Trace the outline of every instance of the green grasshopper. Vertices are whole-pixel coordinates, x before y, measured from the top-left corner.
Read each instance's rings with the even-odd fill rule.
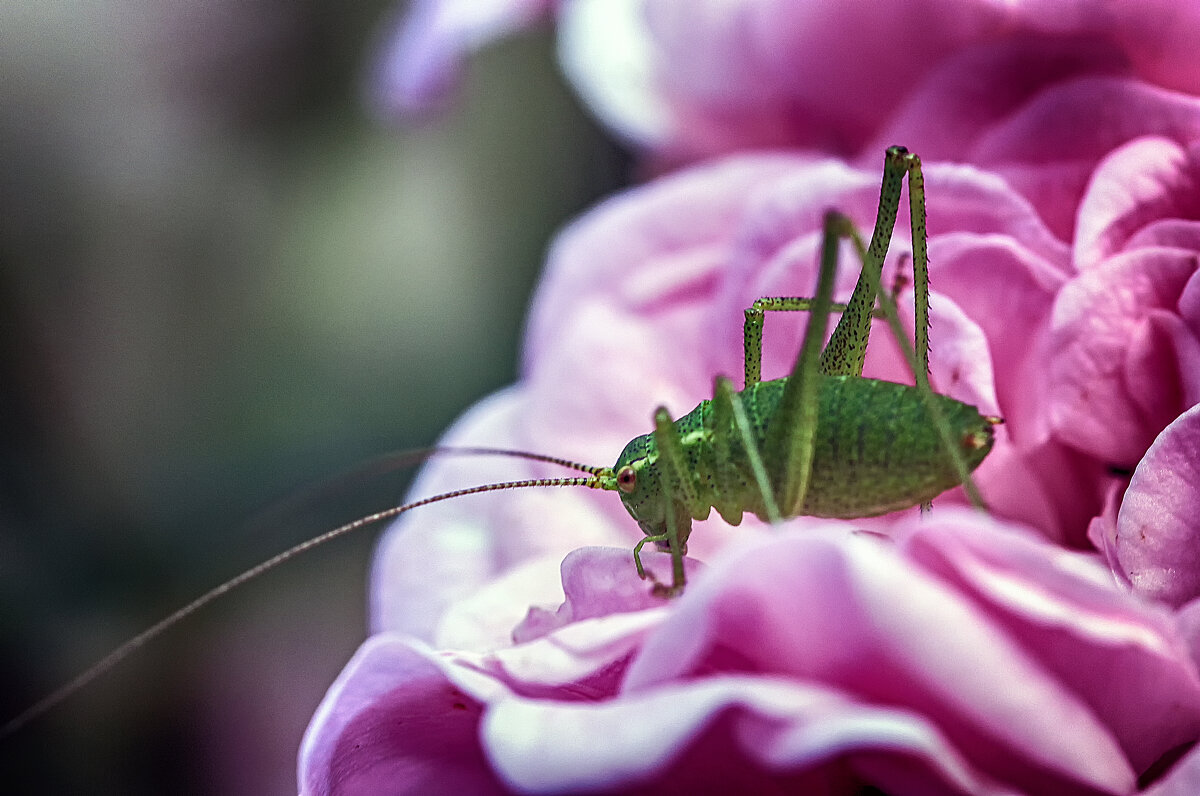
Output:
[[[747,511],[770,523],[801,515],[840,518],[868,517],[919,505],[960,484],[977,507],[984,505],[969,476],[991,450],[997,417],[982,416],[976,408],[931,391],[928,376],[928,284],[923,177],[918,156],[896,146],[887,149],[878,215],[868,246],[846,216],[832,210],[825,215],[818,283],[814,297],[762,297],[744,312],[745,386],[739,393],[726,377],[716,377],[714,396],[674,422],[664,406],[654,412],[654,430],[629,442],[612,467],[594,467],[540,454],[489,448],[435,448],[407,458],[423,458],[430,454],[503,455],[557,464],[587,473],[583,477],[535,479],[489,484],[444,493],[366,516],[288,549],[216,587],[133,638],[87,670],[0,728],[0,739],[44,713],[176,623],[231,590],[303,552],[362,527],[426,505],[482,492],[529,487],[580,486],[616,492],[645,535],[632,550],[636,570],[663,597],[676,595],[685,587],[684,558],[692,521],[706,519],[713,508],[728,523],[738,525]],[[893,297],[880,289],[881,271],[895,224],[905,178],[908,182],[914,268],[915,346],[907,341]],[[760,379],[763,320],[768,311],[808,311],[805,337],[789,377],[764,382]],[[861,377],[871,322],[880,315],[887,320],[915,378],[912,386]],[[863,265],[849,302],[835,305],[832,296],[839,242],[850,238]],[[651,542],[672,555],[672,583],[660,583],[642,566],[641,549]],[[841,315],[827,345],[821,350],[831,312]]]
[[[975,407],[932,392],[928,378],[928,279],[923,179],[919,157],[896,145],[887,150],[876,225],[868,247],[847,217],[834,210],[825,215],[818,285],[814,298],[771,297],[758,299],[745,313],[744,339],[745,385],[738,393],[727,378],[717,376],[713,397],[674,423],[664,406],[654,412],[655,431],[629,442],[612,470],[597,471],[597,488],[620,490],[622,502],[646,534],[633,551],[639,576],[647,577],[639,552],[648,541],[667,549],[672,557],[672,585],[654,584],[658,593],[678,594],[685,582],[683,562],[692,520],[705,520],[713,507],[728,524],[739,525],[746,510],[771,523],[795,516],[861,518],[921,505],[950,488],[963,484],[974,505],[984,505],[969,476],[992,448],[997,417],[982,416]],[[881,272],[897,216],[904,177],[908,176],[915,293],[915,351],[900,326],[894,298],[880,289]],[[766,311],[809,311],[805,336],[790,376],[766,382],[760,380],[763,318]],[[876,298],[914,374],[915,386],[861,378]],[[840,239],[851,239],[863,264],[850,300],[844,306],[831,303]],[[825,349],[821,352],[829,314],[836,308],[842,315]]]

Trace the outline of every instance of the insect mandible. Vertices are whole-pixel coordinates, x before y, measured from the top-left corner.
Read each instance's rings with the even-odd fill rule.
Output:
[[[0,739],[45,713],[173,625],[233,589],[301,553],[363,527],[433,503],[483,492],[529,487],[578,486],[616,492],[645,535],[632,550],[636,570],[663,598],[679,594],[685,586],[684,559],[693,520],[705,520],[714,508],[727,523],[738,525],[747,511],[770,523],[801,515],[838,518],[868,517],[928,503],[936,496],[961,484],[974,506],[984,507],[970,474],[991,451],[998,417],[983,415],[974,407],[931,391],[928,375],[928,282],[923,178],[919,156],[895,145],[886,150],[878,213],[868,244],[845,215],[831,209],[824,218],[818,283],[813,297],[763,297],[744,311],[744,388],[738,392],[724,375],[715,379],[714,396],[675,421],[664,406],[653,412],[654,430],[629,442],[612,467],[595,467],[534,453],[490,448],[440,447],[419,454],[503,455],[547,462],[579,470],[587,475],[494,483],[444,493],[368,515],[290,548],[214,588],[126,642],[93,666],[0,727]],[[881,274],[907,179],[912,237],[915,345],[906,338],[893,296],[881,288]],[[803,341],[789,376],[765,382],[761,380],[762,330],[766,311],[804,311],[809,314]],[[861,377],[872,319],[885,318],[914,377],[913,386]],[[862,265],[853,293],[844,305],[831,301],[841,240],[850,239]],[[648,542],[671,554],[672,582],[660,583],[643,566],[640,553]],[[829,316],[836,311],[841,317],[823,350]]]

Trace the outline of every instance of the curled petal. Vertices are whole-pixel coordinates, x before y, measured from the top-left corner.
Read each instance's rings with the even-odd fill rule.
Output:
[[[1200,28],[1195,5],[1184,0],[1162,0],[1149,6],[1135,2],[945,2],[827,2],[661,0],[645,4],[659,92],[670,123],[655,147],[675,157],[695,158],[740,149],[781,145],[850,154],[871,153],[898,140],[931,157],[966,160],[986,166],[1009,162],[1014,176],[1022,176],[1022,165],[1036,164],[1028,176],[1047,200],[1055,185],[1051,166],[1058,165],[1062,198],[1081,191],[1088,169],[1074,168],[1136,134],[1183,132],[1178,123],[1167,125],[1171,101],[1154,108],[1132,99],[1089,105],[1081,102],[1055,115],[1041,96],[1061,84],[1092,78],[1126,80],[1126,89],[1142,83],[1164,97],[1200,93],[1200,72],[1193,57]],[[1073,139],[1079,143],[1073,152],[1051,164],[1029,152],[1027,158],[1014,157],[1008,146],[1052,146]],[[1063,215],[1047,202],[1056,231]],[[1103,137],[1110,141],[1102,151],[1090,145]],[[630,122],[608,117],[619,130]],[[1124,138],[1111,139],[1123,127]],[[848,47],[846,31],[854,32]]]
[[[1115,546],[1119,566],[1136,591],[1176,606],[1200,596],[1200,444],[1200,405],[1190,409],[1173,422],[1158,436],[1135,471],[1117,517]]]
[[[1117,528],[1116,521],[1122,498],[1128,484],[1122,481],[1115,480],[1110,485],[1105,498],[1103,511],[1090,521],[1087,533],[1087,538],[1099,553],[1108,566],[1116,583],[1125,588],[1132,588],[1129,580],[1119,564],[1117,545]]]
[[[568,624],[595,617],[664,607],[664,599],[654,596],[646,581],[637,576],[630,551],[598,547],[575,550],[562,561],[561,574],[565,599],[554,612],[540,607],[531,608],[523,621],[512,633],[514,642],[523,643],[541,637]],[[640,555],[646,570],[660,582],[669,582],[671,578],[671,559],[669,554],[646,550]],[[687,575],[691,579],[699,570],[699,561],[688,557],[684,562]]]
[[[1099,716],[1121,744],[1136,770],[1145,770],[1166,750],[1200,736],[1200,680],[1175,617],[1160,606],[1135,600],[1113,587],[1111,576],[1098,560],[1047,546],[1042,540],[1018,534],[997,535],[978,516],[948,516],[929,522],[912,522],[897,531],[905,554],[976,602],[1015,639]],[[1121,671],[1132,689],[1113,689],[1113,671]],[[1079,667],[1084,658],[1090,666]]]
[[[595,115],[606,121],[618,135],[638,145],[651,146],[665,139],[670,133],[671,115],[661,95],[655,71],[658,59],[645,19],[645,0],[571,0],[560,16],[558,48],[559,61],[564,73]]]
[[[913,793],[1131,792],[1136,778],[1200,735],[1200,683],[1186,636],[1193,625],[1116,587],[1094,556],[1066,552],[1030,532],[1002,525],[977,513],[939,510],[933,519],[912,518],[893,527],[894,538],[859,533],[842,523],[810,523],[714,557],[678,601],[663,601],[637,589],[627,550],[583,549],[562,563],[565,602],[557,612],[531,611],[514,645],[485,652],[441,650],[392,635],[376,636],[363,648],[321,706],[306,739],[301,775],[309,794],[326,793],[347,782],[411,793],[451,754],[450,777],[488,793],[496,784],[525,792],[633,791],[666,787],[791,787],[851,794],[866,786]],[[668,565],[666,556],[646,556],[651,568]]]
[[[479,591],[498,576],[526,560],[547,556],[555,562],[577,547],[589,544],[633,544],[641,532],[605,517],[603,508],[611,495],[596,495],[592,489],[529,489],[474,495],[417,509],[388,530],[382,538],[372,571],[372,627],[377,631],[405,632],[432,643],[448,606]],[[524,430],[530,399],[527,391],[518,386],[493,395],[473,408],[441,442],[446,445],[481,445],[524,450],[551,450],[530,442]],[[565,474],[560,470],[510,458],[441,456],[431,460],[413,486],[410,495],[420,497],[474,485]],[[527,518],[555,516],[554,532]],[[511,620],[518,621],[528,603],[521,602]],[[550,583],[551,594],[557,594],[557,583]],[[619,505],[610,508],[623,513]]]
[[[481,732],[500,777],[520,792],[555,793],[610,790],[616,782],[627,788],[669,786],[673,792],[763,792],[785,788],[794,792],[855,793],[868,784],[888,793],[997,794],[1009,792],[971,769],[932,723],[906,711],[857,703],[849,696],[820,685],[723,675],[603,703],[546,703],[513,698],[499,703],[488,713]]]
[[[405,15],[384,38],[384,48],[376,64],[370,86],[371,100],[385,113],[410,114],[426,110],[443,100],[455,84],[464,59],[490,42],[547,18],[557,5],[557,0],[415,0]]]
[[[301,749],[299,779],[305,796],[334,793],[429,793],[453,786],[471,793],[505,792],[496,782],[479,743],[479,721],[487,706],[519,694],[555,702],[604,698],[614,693],[625,664],[648,631],[662,621],[662,608],[598,618],[560,629],[554,636],[492,653],[438,652],[410,638],[389,634],[376,634],[363,645],[328,692],[308,728]]]
[[[1200,148],[1185,148],[1170,139],[1148,137],[1131,141],[1112,153],[1097,169],[1091,185],[1078,207],[1079,222],[1075,239],[1075,259],[1082,271],[1094,266],[1108,257],[1130,249],[1128,241],[1150,224],[1163,219],[1200,220]],[[1142,246],[1161,246],[1166,241],[1142,238],[1139,242]]]
[[[839,537],[809,532],[754,547],[723,568],[714,567],[644,647],[630,668],[624,687],[634,694],[670,681],[694,676],[718,660],[781,676],[819,681],[893,705],[901,705],[934,719],[981,770],[1026,787],[1035,782],[1083,783],[1119,791],[1131,787],[1134,775],[1115,738],[1081,699],[1064,685],[988,611],[874,540]]]
[[[481,704],[458,689],[424,653],[395,637],[375,636],[360,649],[330,689],[309,726],[301,748],[298,777],[302,796],[324,796],[328,794],[422,794],[446,789],[481,794],[505,792],[486,763],[477,741]]]
[[[1052,320],[1050,376],[1047,417],[1057,437],[1113,466],[1132,469],[1159,431],[1181,410],[1197,374],[1181,375],[1200,359],[1200,341],[1177,320],[1177,309],[1182,292],[1197,273],[1197,253],[1163,248],[1147,248],[1125,253],[1087,271],[1066,285],[1057,297]]]

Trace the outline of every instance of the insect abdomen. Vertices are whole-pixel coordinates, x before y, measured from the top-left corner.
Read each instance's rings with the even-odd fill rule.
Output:
[[[810,482],[800,515],[839,518],[867,517],[916,506],[960,484],[959,477],[916,387],[859,377],[823,376]],[[980,463],[992,447],[992,424],[974,407],[939,394],[934,394],[971,470]],[[742,393],[760,450],[764,448],[786,380],[758,383]],[[762,516],[765,511],[743,455],[736,468],[745,474],[736,490],[712,496],[719,513],[734,521],[743,509]],[[772,461],[764,464],[774,478]]]
[[[885,381],[848,377],[826,377],[821,393],[812,474],[803,510],[803,515],[847,518],[871,516],[918,505],[960,484],[960,479],[917,388]],[[939,394],[934,394],[972,471],[981,462],[992,446],[992,425],[974,407]]]

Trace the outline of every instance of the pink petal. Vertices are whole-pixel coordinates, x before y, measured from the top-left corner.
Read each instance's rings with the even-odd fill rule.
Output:
[[[933,725],[913,713],[861,704],[833,689],[804,683],[721,675],[602,703],[554,703],[517,699],[504,700],[489,711],[481,732],[499,776],[520,792],[557,793],[648,787],[657,792],[791,792],[852,793],[869,784],[891,793],[988,794],[1005,792],[971,769]]]
[[[479,741],[479,720],[485,706],[518,694],[552,700],[598,699],[614,694],[625,664],[648,631],[662,621],[663,608],[600,618],[562,628],[555,635],[494,653],[436,652],[412,640],[392,634],[373,635],[359,650],[327,694],[306,733],[300,756],[300,780],[304,794],[349,793],[425,793],[446,788],[465,788],[465,792],[502,792],[484,760]]]
[[[1171,323],[1155,310],[1175,314],[1184,287],[1197,271],[1195,252],[1150,247],[1111,258],[1068,283],[1059,294],[1054,311],[1048,416],[1057,437],[1117,467],[1130,468],[1137,462],[1157,433],[1182,409],[1183,393],[1179,363],[1193,360],[1191,334],[1178,334],[1179,347],[1151,343],[1172,341]]]
[[[669,134],[673,120],[658,86],[655,72],[658,56],[646,25],[644,0],[573,0],[563,7],[559,19],[558,55],[562,71],[594,115],[605,121],[616,135],[642,148],[649,148],[661,144]]]
[[[1076,233],[1076,260],[1082,270],[1099,264],[1107,257],[1128,250],[1127,242],[1145,226],[1161,219],[1200,220],[1200,149],[1185,149],[1172,141],[1159,138],[1145,138],[1130,142],[1113,153],[1098,166],[1088,191],[1078,206],[1079,224]]]
[[[1128,54],[1138,74],[1150,81],[1171,88],[1200,94],[1200,62],[1187,56],[1200,46],[1200,8],[1186,0],[1157,0],[1149,3],[1136,0],[1123,0],[1109,5],[1114,32]]]
[[[1028,788],[1036,781],[1045,790],[1051,782],[1089,784],[1118,791],[1132,786],[1133,774],[1109,731],[1079,699],[1064,688],[988,614],[876,541],[811,533],[789,536],[740,552],[727,567],[713,567],[645,646],[628,671],[626,693],[634,693],[701,672],[710,658],[761,672],[821,681],[868,697],[876,702],[907,707],[934,719],[978,768]]]
[[[795,191],[809,161],[784,155],[746,155],[694,168],[611,198],[562,232],[550,250],[546,275],[532,307],[525,373],[540,384],[549,346],[561,350],[563,338],[584,348],[575,355],[594,369],[619,354],[625,370],[659,374],[657,383],[670,383],[680,371],[679,345],[702,352],[710,348],[703,340],[688,339],[710,309],[713,291],[731,264],[731,245],[750,231],[771,208],[765,204],[792,186]],[[601,399],[595,403],[611,412],[633,402],[602,400],[611,395],[624,395],[642,383],[626,379],[626,383],[595,385]],[[648,394],[631,421],[643,430],[656,397]],[[711,375],[694,383],[698,391],[711,391]],[[671,340],[675,347],[662,354],[658,340]],[[843,169],[840,181],[859,179]],[[820,190],[820,185],[810,183],[808,190]]]
[[[1143,796],[1194,796],[1200,792],[1200,747],[1195,747],[1170,769],[1163,778],[1142,792]]]
[[[1081,77],[1119,77],[1126,72],[1127,62],[1111,43],[1098,39],[1016,37],[962,48],[943,59],[903,97],[903,102],[888,126],[865,151],[878,150],[894,141],[904,141],[927,160],[972,161],[984,167],[1003,167],[1015,162],[1062,161],[1062,157],[1028,157],[1030,147],[1047,148],[1047,138],[1004,134],[990,144],[1020,145],[1026,156],[1016,160],[1009,151],[991,154],[979,142],[998,128],[1025,129],[1036,126],[1037,132],[1054,142],[1052,117],[1035,109],[1048,96],[1057,96],[1058,86]],[[1005,80],[986,79],[999,74],[1007,76]]]
[[[1177,607],[1200,595],[1200,472],[1200,407],[1194,407],[1181,415],[1160,434],[1137,467],[1117,518],[1116,550],[1122,572],[1128,577],[1136,591]]]
[[[650,582],[637,576],[631,551],[612,548],[594,548],[574,550],[563,560],[561,570],[565,600],[554,612],[538,607],[531,608],[522,623],[512,631],[513,642],[522,643],[539,638],[568,624],[590,618],[663,607],[667,604],[664,598],[653,596]],[[669,554],[647,549],[641,555],[644,567],[660,582],[669,583],[671,579],[671,558]],[[700,571],[699,561],[690,557],[685,560],[685,572],[690,579]]]
[[[1006,430],[1025,447],[1043,441],[1048,433],[1042,429],[1040,373],[1045,352],[1041,350],[1054,296],[1065,281],[1065,275],[1046,260],[1034,255],[1013,237],[962,232],[935,237],[931,250],[931,283],[936,291],[948,293],[984,333],[995,372],[999,413],[1006,419]],[[945,340],[940,327],[934,326],[932,347],[935,353]]]
[[[531,558],[516,564],[482,585],[469,595],[449,604],[441,616],[434,633],[433,645],[442,648],[484,653],[510,646],[514,641],[514,628],[533,610],[527,606],[558,604],[562,599],[562,587],[559,575],[559,562],[551,555]]]
[[[385,36],[385,46],[376,66],[370,87],[373,101],[386,113],[409,114],[426,110],[445,98],[455,83],[463,60],[492,41],[534,24],[548,17],[557,4],[556,0],[414,0],[393,32]]]
[[[1003,10],[993,4],[931,0],[927,2],[851,3],[825,2],[799,4],[776,2],[661,2],[648,5],[650,27],[660,51],[662,92],[677,107],[677,146],[694,155],[743,148],[784,144],[845,153],[858,152],[928,71],[956,51],[996,39],[1029,36],[1034,32],[1080,25],[1085,15],[1076,12],[1053,15],[1048,7],[1019,3]],[[846,46],[846,31],[853,31],[852,46]],[[905,45],[920,40],[919,48]]]
[[[975,601],[1067,688],[1088,704],[1117,738],[1137,771],[1145,770],[1165,751],[1200,736],[1200,680],[1174,616],[1160,606],[1140,602],[1114,588],[1110,573],[1096,560],[1049,547],[1037,537],[995,533],[975,514],[960,517],[942,510],[932,522],[919,520],[908,523],[901,545],[905,554]],[[1123,687],[1114,689],[1113,672],[1121,672]]]
[[[1102,77],[1085,77],[1048,87],[1015,116],[978,138],[969,159],[982,165],[995,164],[994,169],[1035,205],[1051,230],[1069,240],[1076,221],[1084,218],[1079,202],[1095,189],[1089,184],[1098,166],[1111,151],[1140,136],[1161,136],[1180,141],[1194,140],[1200,133],[1200,99],[1126,79]]]
[[[306,733],[301,749],[298,778],[303,796],[324,796],[328,794],[423,794],[447,789],[480,794],[505,792],[486,763],[477,739],[481,705],[455,687],[427,657],[393,637],[375,636],[361,648],[331,688]]]
[[[585,489],[547,488],[473,495],[418,509],[388,529],[381,540],[372,575],[372,625],[374,629],[404,632],[431,642],[449,604],[473,594],[517,563],[548,556],[555,562],[579,546],[589,544],[633,544],[641,535],[635,523],[632,527],[607,519],[601,508],[613,496]],[[415,498],[473,485],[565,474],[559,469],[507,458],[445,456],[430,461],[409,493]],[[526,391],[516,387],[481,402],[442,440],[442,444],[486,445],[527,450],[539,450],[521,431],[529,400]],[[536,518],[553,516],[553,531]],[[617,500],[612,516],[620,519],[624,512]],[[563,445],[556,452],[572,453]]]
[[[1193,661],[1200,667],[1200,598],[1189,602],[1177,610],[1176,615],[1180,630],[1191,651]]]
[[[450,776],[481,790],[495,787],[480,771],[479,748],[507,787],[530,792],[567,792],[600,788],[622,792],[643,787],[789,787],[851,793],[866,783],[893,792],[993,793],[999,780],[1024,792],[1129,792],[1137,772],[1200,734],[1200,683],[1183,634],[1190,626],[1116,588],[1095,558],[1065,551],[979,515],[940,510],[930,519],[911,518],[896,527],[897,543],[855,533],[838,523],[810,524],[806,531],[769,538],[713,560],[679,601],[660,602],[637,590],[626,550],[581,550],[562,565],[567,602],[545,627],[525,626],[532,640],[488,653],[432,650],[388,635],[371,640],[331,690],[307,736],[301,773],[309,793],[326,793],[342,782],[404,792],[429,784],[428,772],[446,764]]]
[[[1164,0],[1149,7],[1133,2],[1016,2],[1003,4],[935,0],[875,3],[702,2],[663,1],[648,4],[648,20],[657,51],[662,102],[673,113],[674,128],[657,146],[675,158],[693,158],[740,149],[779,145],[849,154],[870,153],[899,140],[930,157],[964,159],[963,146],[979,145],[971,160],[982,165],[1030,163],[1019,158],[992,154],[981,139],[993,127],[1001,128],[1046,90],[1082,77],[1129,78],[1166,90],[1200,92],[1200,71],[1191,57],[1197,46],[1196,8],[1185,0]],[[1135,102],[1077,106],[1056,116],[1076,123],[1058,124],[1043,110],[1036,111],[1043,140],[1079,140],[1078,154],[1055,159],[1069,172],[1064,198],[1083,187],[1073,163],[1100,156],[1116,143],[1094,152],[1087,139],[1104,137],[1124,119],[1144,121],[1140,132],[1174,133],[1156,124],[1165,114],[1147,112]],[[1037,172],[1038,196],[1046,196],[1055,187],[1046,168]],[[1047,202],[1052,228],[1060,230],[1061,215]],[[996,143],[1017,143],[1013,127]],[[881,135],[896,118],[895,135]],[[1037,145],[1037,137],[1024,136],[1024,145]],[[852,46],[846,46],[845,31],[853,31]]]
[[[1128,486],[1126,481],[1114,481],[1110,486],[1106,496],[1103,511],[1092,519],[1088,527],[1087,538],[1098,551],[1109,568],[1115,583],[1124,588],[1131,589],[1132,585],[1119,564],[1117,542],[1117,515],[1123,495]]]

